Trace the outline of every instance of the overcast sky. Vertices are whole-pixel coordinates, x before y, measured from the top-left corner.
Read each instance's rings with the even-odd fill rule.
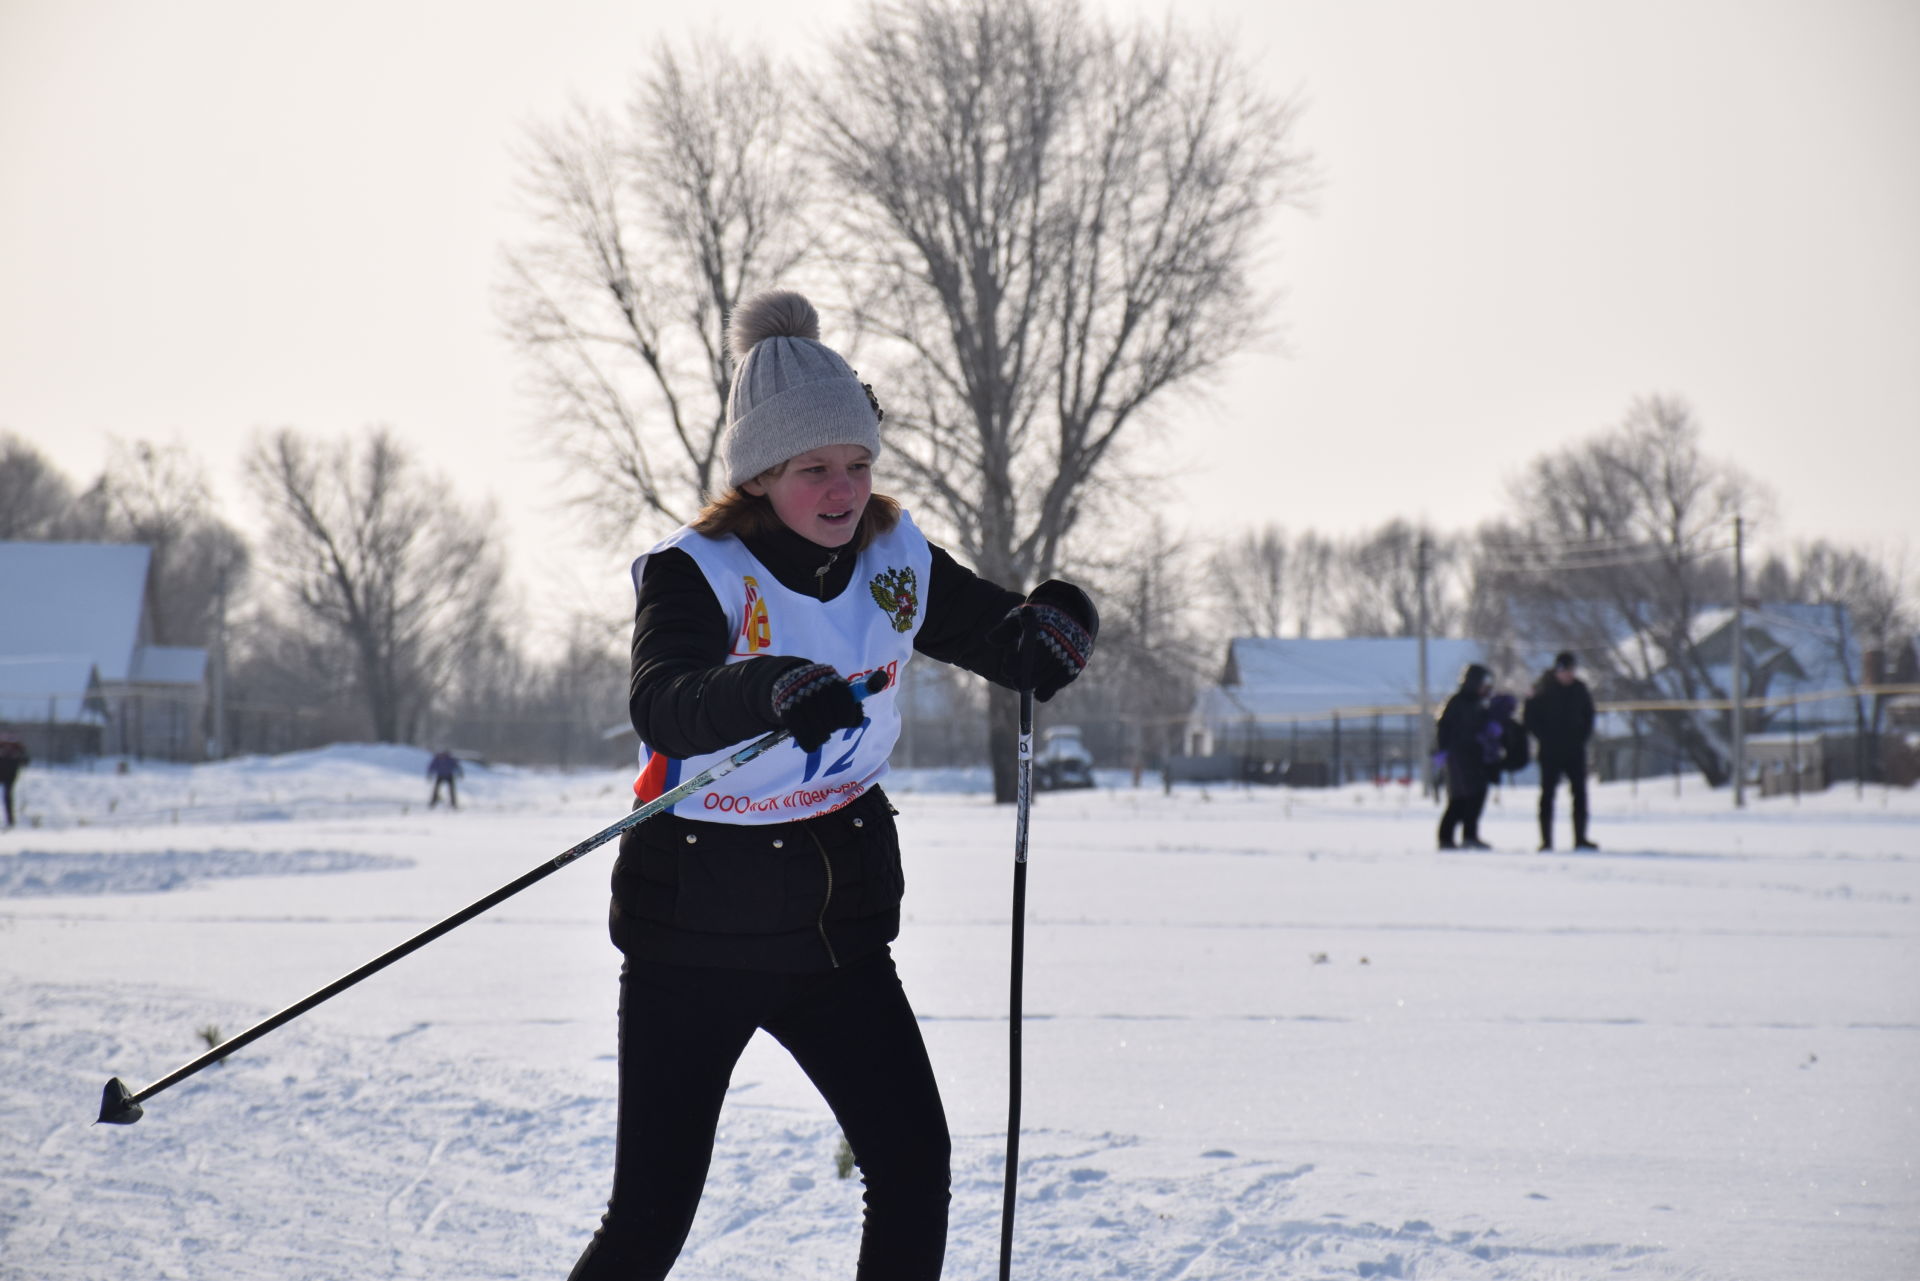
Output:
[[[1598,3],[1183,0],[1181,21],[1229,25],[1276,92],[1304,99],[1299,135],[1323,175],[1315,207],[1276,218],[1276,270],[1286,348],[1243,355],[1204,397],[1181,397],[1168,413],[1185,476],[1174,516],[1197,534],[1266,522],[1347,534],[1403,514],[1459,530],[1501,513],[1507,483],[1535,456],[1618,421],[1638,395],[1669,393],[1691,402],[1713,455],[1736,460],[1776,495],[1774,536],[1831,537],[1920,558],[1920,4],[1910,0],[1676,0]],[[493,306],[502,245],[520,234],[511,154],[528,123],[557,116],[573,98],[617,105],[650,42],[685,25],[633,0],[366,2],[0,0],[0,428],[26,435],[79,482],[98,472],[108,435],[188,443],[247,521],[235,461],[254,429],[284,424],[327,434],[386,423],[471,498],[497,498],[535,609],[599,599],[618,609],[628,548],[584,547],[551,507],[560,477],[543,462]],[[676,6],[802,44],[846,21],[854,4]],[[1159,14],[1163,5],[1107,0],[1110,9]]]

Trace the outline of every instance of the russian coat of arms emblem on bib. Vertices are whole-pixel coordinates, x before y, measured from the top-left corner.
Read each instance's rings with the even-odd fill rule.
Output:
[[[870,583],[871,594],[881,609],[889,614],[894,630],[904,633],[912,627],[918,606],[916,575],[911,567],[888,569],[874,576]]]

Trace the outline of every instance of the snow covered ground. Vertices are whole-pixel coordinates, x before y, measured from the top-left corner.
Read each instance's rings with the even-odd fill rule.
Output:
[[[1597,789],[1597,855],[1533,854],[1528,792],[1504,795],[1484,825],[1495,853],[1441,855],[1432,848],[1433,808],[1398,788],[1312,793],[1129,789],[1039,797],[1030,876],[1025,1103],[1017,1278],[1699,1278],[1751,1281],[1920,1277],[1920,795],[1876,790],[1756,802],[1742,815],[1692,782]],[[37,1281],[167,1278],[562,1278],[596,1222],[610,1177],[616,956],[605,938],[605,849],[154,1100],[134,1127],[92,1125],[109,1075],[139,1089],[205,1049],[204,1030],[231,1035],[620,817],[625,777],[470,769],[459,812],[425,809],[424,752],[345,748],[191,768],[30,770],[21,779],[26,824],[0,836],[0,1278]],[[908,922],[896,951],[941,1075],[957,1143],[950,1278],[994,1275],[1000,1205],[1012,813],[981,796],[977,774],[898,778],[909,878]],[[857,1245],[858,1182],[835,1177],[836,1126],[779,1049],[757,1041],[738,1071],[702,1212],[676,1278],[847,1278]]]

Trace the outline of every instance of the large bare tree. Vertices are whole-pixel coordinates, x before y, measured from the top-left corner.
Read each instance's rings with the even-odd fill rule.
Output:
[[[531,130],[523,159],[522,186],[539,231],[509,254],[501,307],[510,335],[531,363],[544,443],[559,451],[577,482],[575,498],[596,532],[618,538],[642,522],[665,528],[684,522],[714,490],[729,374],[724,325],[739,299],[789,276],[810,247],[805,166],[786,143],[791,113],[781,77],[765,57],[710,43],[681,54],[662,44],[636,83],[623,119],[580,106],[563,120]]]
[[[359,699],[379,742],[412,742],[434,701],[476,647],[498,643],[493,618],[502,572],[488,511],[471,511],[458,502],[445,482],[422,473],[388,431],[370,431],[360,442],[315,440],[289,429],[257,438],[246,457],[246,475],[266,517],[269,535],[262,554],[267,570],[280,582],[298,616],[352,655]]]
[[[1260,238],[1276,208],[1303,191],[1304,161],[1291,142],[1296,110],[1257,88],[1225,44],[1204,44],[1173,28],[1118,28],[1069,0],[905,0],[868,7],[813,100],[814,146],[836,183],[864,290],[857,309],[898,358],[888,392],[891,465],[980,572],[1013,586],[1055,574],[1074,534],[1118,466],[1123,438],[1167,392],[1218,367],[1262,329],[1267,303],[1252,284]],[[996,792],[1011,795],[1010,765],[996,752]],[[1011,703],[996,698],[996,739],[1005,739]]]
[[[1760,492],[1735,466],[1707,457],[1690,407],[1674,397],[1651,397],[1635,402],[1619,426],[1536,460],[1512,488],[1517,521],[1483,529],[1475,563],[1475,632],[1509,662],[1573,647],[1599,675],[1612,699],[1684,701],[1726,699],[1720,659],[1703,647],[1705,611],[1732,605],[1734,519],[1761,506]],[[1649,715],[1716,786],[1730,777],[1731,714],[1673,710]]]

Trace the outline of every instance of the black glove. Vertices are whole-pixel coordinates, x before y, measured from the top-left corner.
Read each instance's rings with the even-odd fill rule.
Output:
[[[848,681],[829,665],[803,662],[776,678],[771,690],[771,709],[776,723],[792,732],[794,741],[805,751],[811,752],[819,749],[835,731],[860,726],[865,714]]]
[[[1037,701],[1045,702],[1079,675],[1091,656],[1099,625],[1097,609],[1081,589],[1057,580],[1050,580],[1034,590],[1023,604],[1016,606],[986,635],[989,642],[1011,649],[1007,675],[1015,688],[1032,690]]]

